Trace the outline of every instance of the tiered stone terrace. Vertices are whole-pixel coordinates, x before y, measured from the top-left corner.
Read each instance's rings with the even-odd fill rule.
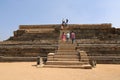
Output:
[[[0,61],[32,61],[36,60],[36,57],[39,56],[43,57],[47,57],[48,53],[56,53],[57,58],[58,57],[63,53],[59,50],[59,46],[65,44],[59,44],[60,30],[61,32],[60,28],[61,24],[55,24],[51,25],[20,25],[18,30],[16,31],[14,31],[14,36],[11,37],[5,41],[1,42],[0,43]],[[87,55],[90,60],[96,60],[98,64],[99,63],[120,63],[120,30],[119,28],[115,28],[110,24],[68,24],[68,27],[64,28],[65,30],[74,31],[76,34],[76,45],[74,46],[76,50],[76,51],[80,52],[81,51],[85,51]],[[68,53],[64,51],[65,55],[63,56],[65,57],[66,55],[70,57],[72,56],[67,55]],[[71,46],[73,45],[69,44],[65,46]],[[73,56],[74,60],[76,59],[75,55]],[[72,53],[72,51],[69,51],[69,53]],[[59,58],[55,59],[58,60],[58,59]],[[63,48],[65,47],[64,45]],[[10,58],[11,57],[13,58]],[[49,61],[49,58],[48,59]]]

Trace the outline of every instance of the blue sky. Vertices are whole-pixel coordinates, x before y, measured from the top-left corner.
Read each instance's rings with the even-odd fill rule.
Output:
[[[33,24],[31,25],[50,24],[60,24],[62,19],[64,18],[68,18],[70,24],[93,24],[108,23],[112,23],[113,27],[120,28],[120,0],[0,0],[0,41],[8,39],[11,36],[13,36],[13,31],[17,30],[19,27],[19,25],[28,25]]]

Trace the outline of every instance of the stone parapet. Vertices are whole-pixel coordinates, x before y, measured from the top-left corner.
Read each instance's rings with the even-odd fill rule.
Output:
[[[107,29],[111,28],[112,24],[108,23],[110,24],[69,24],[70,29],[76,28],[83,29]]]
[[[49,28],[45,29],[28,29],[27,28],[26,33],[44,33],[51,32],[55,30],[54,28]]]
[[[20,24],[19,29],[51,29],[49,28],[53,29],[51,28],[55,29],[53,28],[60,26],[60,24],[52,24],[54,25],[50,24],[48,25],[21,25]]]
[[[75,28],[86,29],[106,29],[107,27],[107,29],[111,28],[112,24],[110,23],[106,24],[108,23],[103,23],[105,24],[68,24],[68,25],[70,29],[73,28],[71,29]],[[60,27],[62,25],[60,24],[49,24],[47,25],[21,25],[20,24],[19,29],[39,29],[52,28]]]

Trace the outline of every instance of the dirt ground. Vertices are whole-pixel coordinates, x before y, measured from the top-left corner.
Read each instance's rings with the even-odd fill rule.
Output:
[[[119,65],[117,64],[97,64],[96,68],[90,69],[77,69],[61,68],[38,68],[34,65],[36,65],[36,62],[15,62],[11,63],[0,63],[0,80],[120,80],[120,63]]]

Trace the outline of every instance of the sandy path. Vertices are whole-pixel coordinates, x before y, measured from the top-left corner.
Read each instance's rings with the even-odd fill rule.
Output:
[[[100,64],[96,66],[98,67],[91,69],[76,69],[60,68],[38,68],[35,66],[33,66],[37,63],[35,62],[17,62],[13,63],[0,63],[0,80],[120,80],[120,65],[103,64]]]

